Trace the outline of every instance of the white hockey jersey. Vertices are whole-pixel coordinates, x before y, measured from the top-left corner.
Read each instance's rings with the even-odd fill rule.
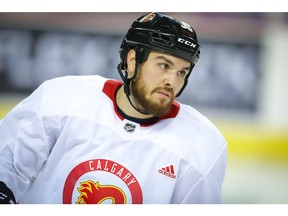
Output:
[[[115,93],[122,82],[97,76],[69,76],[53,79],[45,82],[28,97],[22,101],[3,118],[0,124],[0,178],[13,192],[18,203],[62,203],[66,204],[87,203],[143,204],[190,203],[221,203],[221,191],[226,169],[227,151],[226,141],[212,123],[193,108],[175,101],[170,112],[160,119],[153,118],[143,121],[126,116],[117,106],[115,102]]]

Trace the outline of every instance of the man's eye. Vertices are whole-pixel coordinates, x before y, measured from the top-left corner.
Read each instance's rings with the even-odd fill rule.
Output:
[[[184,77],[185,77],[187,73],[186,72],[185,70],[181,70],[183,71],[178,71],[178,75]]]
[[[164,63],[160,64],[160,67],[165,70],[168,70],[169,69],[169,65]]]

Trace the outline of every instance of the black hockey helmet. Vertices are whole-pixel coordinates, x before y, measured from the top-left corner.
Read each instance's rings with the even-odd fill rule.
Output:
[[[158,13],[148,13],[135,20],[128,31],[120,47],[120,63],[117,67],[126,88],[126,94],[130,95],[130,81],[136,77],[139,64],[147,60],[148,55],[151,50],[155,50],[165,52],[177,57],[179,57],[191,62],[191,71],[196,64],[200,56],[200,51],[201,47],[198,43],[196,32],[190,25],[166,15]],[[126,69],[126,55],[130,49],[135,49],[136,53],[136,66],[134,76],[128,79]],[[191,72],[186,76],[184,85],[177,96],[179,96],[187,85],[188,79]],[[122,75],[125,70],[126,76]]]

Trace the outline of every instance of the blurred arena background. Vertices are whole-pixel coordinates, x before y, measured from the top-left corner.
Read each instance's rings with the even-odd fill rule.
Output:
[[[223,187],[223,203],[230,204],[288,204],[288,196],[288,66],[287,56],[288,44],[288,13],[222,13],[218,12],[204,13],[167,13],[167,14],[191,24],[198,33],[198,38],[203,48],[200,61],[190,77],[188,87],[178,100],[191,105],[207,116],[220,130],[228,141],[228,160],[226,177]],[[137,12],[93,13],[7,13],[0,13],[0,119],[20,101],[31,93],[41,82],[55,77],[69,75],[83,75],[99,74],[106,77],[120,79],[116,67],[119,60],[119,48],[124,35],[133,21],[142,14]]]

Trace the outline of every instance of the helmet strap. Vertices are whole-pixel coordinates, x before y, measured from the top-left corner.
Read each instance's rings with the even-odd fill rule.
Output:
[[[128,72],[126,70],[122,70],[123,67],[121,62],[119,65],[118,63],[117,69],[121,77],[121,78],[123,81],[124,86],[124,90],[125,94],[129,96],[130,94],[130,83],[132,79],[133,78],[128,78]],[[125,76],[124,74],[125,72]]]
[[[177,97],[179,97],[187,85],[188,83],[188,79],[191,74],[192,71],[195,65],[193,63],[190,68],[190,70],[188,74],[185,78],[185,79],[184,83],[182,87],[176,96]]]
[[[136,77],[138,70],[139,64],[140,63],[136,62],[134,74],[132,78],[128,78],[128,73],[125,69],[125,77],[121,68],[122,68],[122,64],[120,63],[117,68],[120,75],[123,81],[124,91],[125,94],[131,106],[138,112],[145,115],[149,115],[149,113],[142,111],[135,106],[132,102],[130,97],[131,93],[130,87],[131,85],[131,81]]]

